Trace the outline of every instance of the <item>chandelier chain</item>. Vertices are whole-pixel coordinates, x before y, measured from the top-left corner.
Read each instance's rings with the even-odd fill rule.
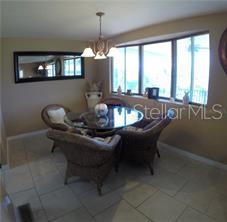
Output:
[[[99,16],[100,30],[99,37],[102,38],[102,20],[101,22],[102,15]]]

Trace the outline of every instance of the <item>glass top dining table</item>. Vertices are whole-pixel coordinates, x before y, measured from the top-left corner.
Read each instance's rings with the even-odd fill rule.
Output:
[[[108,112],[106,116],[100,117],[97,116],[94,110],[92,110],[88,112],[82,113],[78,118],[78,114],[71,112],[66,114],[65,118],[65,122],[70,125],[77,128],[77,127],[82,128],[94,130],[110,130],[119,129],[124,127],[129,126],[141,121],[143,118],[143,113],[139,111],[132,108],[125,107],[119,106],[108,106]]]

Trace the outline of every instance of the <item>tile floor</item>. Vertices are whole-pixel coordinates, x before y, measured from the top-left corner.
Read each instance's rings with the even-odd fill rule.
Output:
[[[59,222],[89,222],[93,221],[102,222],[192,222],[227,222],[227,172],[195,161],[178,155],[165,149],[160,146],[161,159],[156,159],[155,164],[155,175],[151,176],[146,168],[139,166],[132,166],[125,164],[120,165],[119,173],[111,172],[104,185],[102,198],[98,196],[94,185],[75,177],[71,179],[69,185],[63,185],[64,172],[66,167],[66,161],[62,153],[57,149],[52,155],[50,151],[53,143],[42,134],[31,137],[9,141],[9,154],[10,166],[1,173],[1,177],[12,200],[16,206],[29,202],[31,206],[36,222],[44,222],[48,221]]]

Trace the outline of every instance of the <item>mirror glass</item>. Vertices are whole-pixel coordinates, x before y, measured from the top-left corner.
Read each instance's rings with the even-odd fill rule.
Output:
[[[14,56],[15,70],[15,83],[26,82],[37,81],[50,80],[71,79],[80,78],[84,78],[84,63],[83,59],[80,55],[82,53],[74,53],[52,52],[15,52]]]

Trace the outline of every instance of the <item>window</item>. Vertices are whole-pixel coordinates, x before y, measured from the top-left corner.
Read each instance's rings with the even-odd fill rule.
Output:
[[[139,93],[139,83],[138,85],[139,77],[139,47],[137,46],[131,46],[133,47],[128,47],[120,48],[119,51],[119,55],[114,59],[114,63],[113,68],[114,66],[113,73],[113,87],[114,91],[118,91],[117,90],[120,85],[122,89],[125,93],[128,89],[131,89],[132,93]]]
[[[159,87],[159,94],[161,97],[165,97],[169,98],[171,95],[171,90],[170,92],[171,84],[171,65],[172,67],[171,59],[172,61],[171,54],[171,42],[163,42],[165,43],[160,43],[145,45],[143,47],[143,56],[144,60],[143,61],[143,90],[144,92],[146,87]]]
[[[46,66],[47,74],[48,77],[52,77],[55,76],[55,63],[51,63],[53,64],[49,64]]]
[[[209,74],[209,34],[205,35],[195,36],[178,40],[177,41],[177,54],[176,85],[176,99],[182,99],[185,92],[189,92],[190,101],[196,103],[203,104],[207,103],[208,92]]]
[[[64,59],[64,75],[69,76],[80,76],[81,74],[81,59],[80,57],[76,58],[78,57],[74,58]]]
[[[20,70],[19,73],[19,78],[23,78],[24,77],[24,73],[23,70]]]
[[[115,93],[120,85],[124,93],[130,88],[134,94],[143,94],[147,87],[159,87],[159,96],[162,98],[173,98],[177,100],[182,100],[185,92],[189,92],[190,102],[201,104],[207,104],[209,77],[209,33],[197,34],[183,38],[173,39],[166,41],[130,46],[119,47],[119,55],[113,59],[112,88]]]

